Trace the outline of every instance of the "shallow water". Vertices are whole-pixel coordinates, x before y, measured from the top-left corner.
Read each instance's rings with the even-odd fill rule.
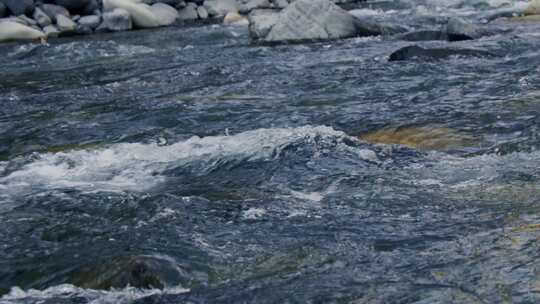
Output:
[[[540,159],[538,130],[540,105],[540,24],[497,21],[496,26],[511,29],[506,33],[450,45],[486,49],[498,55],[490,58],[455,57],[440,61],[387,62],[392,51],[412,43],[392,37],[359,38],[328,42],[276,46],[252,45],[246,28],[215,25],[179,27],[54,40],[47,46],[9,44],[0,46],[0,224],[0,303],[394,303],[536,303],[540,301],[539,243],[540,231]],[[355,12],[384,21],[398,21],[414,30],[440,28],[448,16],[459,15],[475,21],[509,6],[499,6],[503,1],[431,1],[380,5]],[[395,128],[406,133],[437,131],[413,140],[450,138],[445,147],[366,142],[364,135]],[[124,287],[126,272],[147,279],[145,286]],[[425,47],[448,45],[441,41],[416,43]]]

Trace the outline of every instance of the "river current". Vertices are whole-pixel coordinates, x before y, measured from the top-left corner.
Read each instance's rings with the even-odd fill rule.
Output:
[[[407,42],[391,36],[272,46],[251,43],[247,27],[212,24],[183,26],[52,40],[46,45],[24,44],[0,44],[0,303],[392,303],[540,303],[540,137],[540,22],[494,21],[505,31],[473,41],[453,42]],[[359,9],[356,14],[403,25],[416,30],[443,27],[448,17],[459,16],[479,23],[491,13],[525,4],[518,1],[431,1],[376,4]],[[480,58],[457,56],[442,60],[387,61],[392,52],[411,43],[425,47],[464,47],[488,50],[497,56]],[[394,134],[409,134],[395,143],[381,135],[381,130],[394,130]],[[434,138],[437,144],[421,145]]]

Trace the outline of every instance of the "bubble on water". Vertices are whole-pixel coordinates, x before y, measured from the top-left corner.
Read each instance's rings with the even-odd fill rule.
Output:
[[[52,299],[58,300],[62,299],[83,298],[88,299],[87,303],[102,304],[119,304],[130,303],[135,300],[154,295],[165,294],[182,294],[190,291],[189,289],[181,288],[167,288],[162,290],[156,289],[140,289],[132,287],[127,287],[123,289],[115,289],[107,291],[81,288],[70,284],[64,284],[55,286],[42,290],[30,289],[25,291],[18,287],[11,288],[10,292],[2,297],[0,302],[4,304],[20,303],[20,300],[24,300],[24,303],[42,303]]]

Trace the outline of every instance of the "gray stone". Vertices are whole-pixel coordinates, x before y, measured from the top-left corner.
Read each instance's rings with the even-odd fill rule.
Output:
[[[48,25],[43,28],[43,30],[45,34],[48,38],[51,37],[58,37],[60,33],[60,32],[56,26],[52,25]]]
[[[271,29],[278,20],[279,16],[279,10],[264,9],[262,10],[253,10],[248,16],[249,24],[249,28],[250,34],[253,39],[261,39],[267,36]]]
[[[75,33],[79,35],[88,35],[93,33],[93,29],[88,26],[79,24],[76,25]]]
[[[240,2],[239,8],[239,12],[244,14],[250,12],[255,9],[260,9],[271,8],[272,6],[269,0],[244,0]]]
[[[282,9],[286,8],[289,4],[290,3],[286,0],[275,0],[273,1],[274,7]]]
[[[56,16],[56,24],[58,29],[63,33],[67,33],[75,31],[76,27],[76,23],[69,18],[63,15],[59,14],[57,15]]]
[[[33,15],[33,17],[39,25],[43,28],[47,26],[48,25],[52,24],[52,21],[50,17],[46,14],[39,8],[35,8]]]
[[[34,9],[34,1],[32,0],[0,0],[4,5],[8,8],[12,15],[25,15],[23,14],[31,15]]]
[[[4,3],[0,2],[0,18],[2,18],[6,16],[7,14],[7,10],[8,10]]]
[[[410,32],[399,36],[399,40],[400,39],[408,41],[441,41],[448,40],[448,36],[446,32],[442,31],[423,30],[425,31],[420,31]]]
[[[232,12],[238,12],[238,6],[235,0],[205,0],[203,5],[204,7],[207,11],[210,17],[216,17],[225,16],[227,13]]]
[[[101,30],[100,31],[104,29],[108,31],[126,31],[132,29],[132,24],[131,17],[128,11],[123,9],[117,8],[112,11],[104,13],[103,16],[103,23],[97,28]]]
[[[85,16],[81,17],[78,21],[79,25],[90,28],[90,29],[94,29],[98,27],[101,21],[101,17],[94,15],[88,15],[90,16]]]
[[[67,10],[63,7],[57,5],[51,4],[42,4],[40,7],[45,14],[54,22],[56,22],[56,16],[58,15],[62,15],[68,18],[70,18],[70,14],[68,10]]]
[[[35,20],[24,15],[21,15],[16,17],[25,23],[24,24],[28,25],[29,26],[36,26],[38,24]]]
[[[468,49],[446,48],[433,48],[427,49],[417,46],[413,45],[402,48],[392,53],[389,57],[389,61],[398,61],[418,59],[429,60],[436,60],[445,59],[454,56],[481,57],[491,57],[496,55],[484,50]]]
[[[478,38],[482,36],[481,29],[480,31],[479,27],[461,18],[456,17],[454,18],[450,18],[447,25],[447,31],[448,37],[450,41],[455,41],[470,40]]]
[[[198,7],[197,8],[197,12],[200,19],[205,19],[209,18],[209,15],[207,11],[204,6],[200,6]]]
[[[369,36],[388,35],[392,35],[404,33],[408,31],[408,29],[404,27],[397,25],[380,22],[369,20],[365,20],[357,18],[355,23],[358,36]]]
[[[186,6],[186,7],[179,11],[178,19],[181,20],[195,20],[199,18],[196,4],[192,3],[188,3]]]
[[[328,0],[297,0],[291,4],[285,9],[280,14],[277,21],[272,27],[270,31],[264,40],[270,42],[315,40],[334,39],[352,37],[357,35],[356,18],[347,12]]]
[[[150,11],[156,16],[159,21],[160,25],[165,26],[171,25],[171,24],[175,23],[178,18],[179,15],[177,10],[173,7],[164,3],[156,3],[150,7]]]

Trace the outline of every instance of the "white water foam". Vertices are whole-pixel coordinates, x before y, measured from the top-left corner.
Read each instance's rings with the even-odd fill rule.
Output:
[[[472,157],[464,158],[441,153],[433,153],[428,164],[416,164],[408,168],[413,171],[414,179],[410,179],[417,185],[430,186],[440,186],[457,192],[465,190],[471,190],[486,191],[503,187],[509,186],[509,182],[504,176],[510,175],[511,180],[525,191],[529,191],[533,188],[537,189],[536,193],[540,192],[540,184],[534,180],[540,176],[537,169],[540,164],[540,151],[530,152],[517,152],[505,155],[489,154]],[[531,176],[533,180],[527,181],[516,180],[511,175],[520,175]]]
[[[155,289],[140,289],[132,287],[128,287],[123,289],[115,289],[107,291],[81,288],[70,284],[64,284],[41,290],[30,289],[26,291],[14,286],[9,293],[0,298],[0,304],[31,303],[42,303],[51,299],[57,299],[84,298],[88,300],[86,303],[91,304],[119,304],[130,303],[138,299],[154,295],[165,294],[182,294],[190,291],[189,289],[181,288],[167,288],[163,290]]]
[[[165,177],[161,174],[167,169],[176,168],[196,163],[199,171],[194,174],[210,171],[224,161],[231,160],[252,161],[270,159],[277,156],[280,150],[291,144],[299,142],[308,144],[316,138],[343,139],[348,136],[344,133],[324,126],[316,127],[307,126],[298,128],[260,129],[229,136],[193,137],[185,141],[166,146],[154,144],[128,143],[112,145],[106,148],[91,150],[79,150],[56,153],[41,154],[35,159],[0,179],[0,195],[24,193],[39,188],[54,189],[71,188],[87,191],[144,191],[164,181]]]

